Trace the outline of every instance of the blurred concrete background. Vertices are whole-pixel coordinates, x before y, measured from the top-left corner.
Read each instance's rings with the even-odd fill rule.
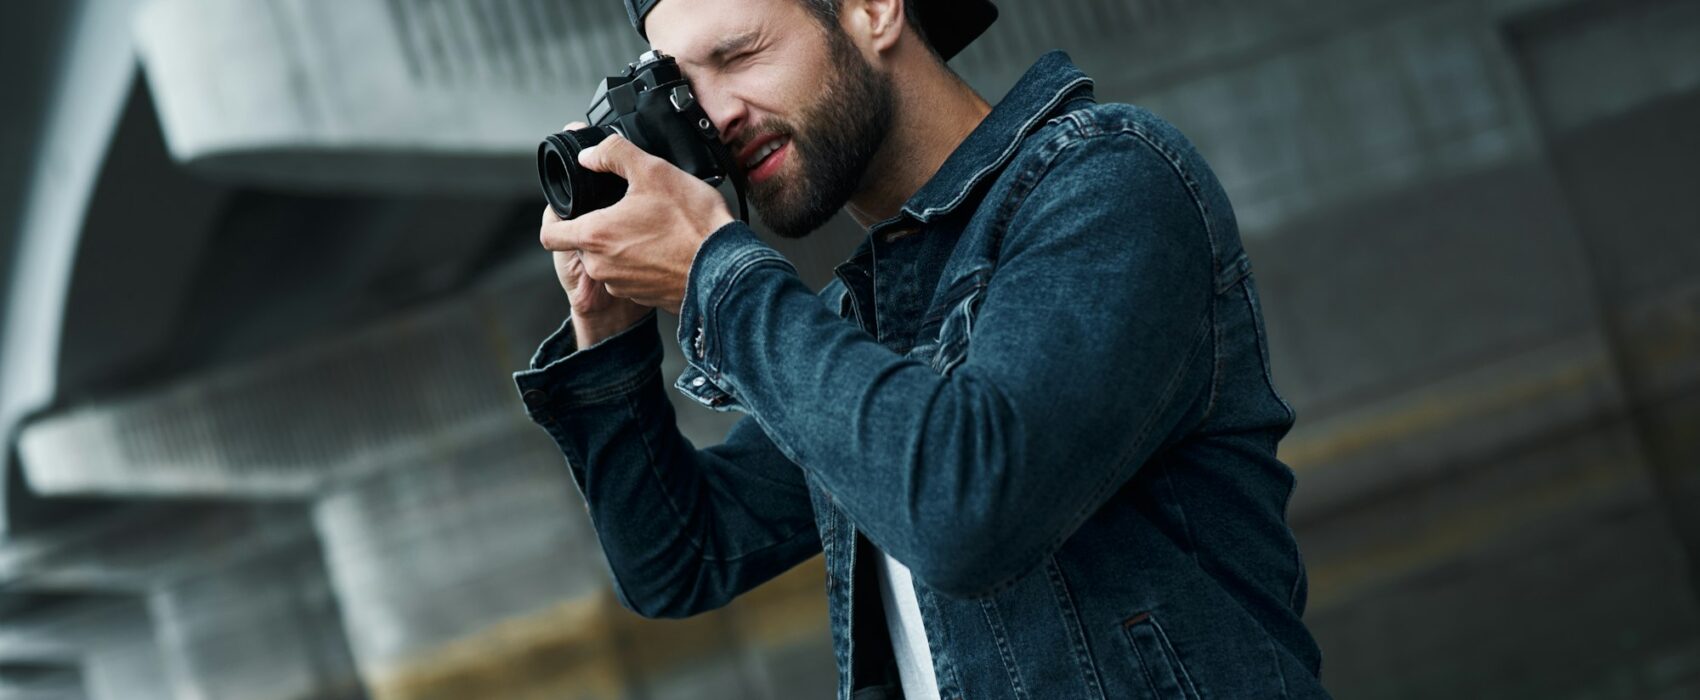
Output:
[[[614,603],[605,567],[557,452],[525,418],[508,379],[567,310],[534,234],[541,209],[530,158],[539,136],[580,115],[593,84],[643,49],[615,0],[72,0],[0,4],[0,434],[4,439],[0,550],[0,698],[187,699],[383,698],[828,698],[834,683],[818,559],[715,613],[681,623],[640,621]],[[1263,293],[1276,382],[1300,415],[1280,454],[1301,477],[1289,512],[1311,568],[1310,623],[1325,651],[1324,679],[1339,698],[1696,698],[1700,687],[1700,175],[1700,0],[1002,0],[1003,20],[952,64],[992,101],[1046,48],[1066,48],[1097,81],[1100,98],[1147,105],[1193,137],[1232,195]],[[820,284],[860,234],[843,219],[803,242],[775,243]],[[716,441],[728,419],[680,404],[684,430],[700,444]]]

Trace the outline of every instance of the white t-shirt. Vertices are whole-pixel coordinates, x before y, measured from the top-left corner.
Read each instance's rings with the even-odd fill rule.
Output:
[[[886,618],[906,700],[939,700],[940,696],[932,659],[909,568],[888,555],[882,555],[877,561],[880,568],[880,590]]]

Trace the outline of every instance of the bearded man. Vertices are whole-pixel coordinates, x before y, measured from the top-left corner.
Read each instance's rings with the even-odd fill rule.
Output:
[[[846,208],[868,238],[818,295],[703,182],[615,136],[580,154],[582,166],[626,178],[630,187],[619,203],[564,222],[546,207],[540,233],[571,303],[571,317],[515,378],[530,415],[556,441],[588,506],[621,603],[645,617],[683,617],[714,609],[824,550],[840,698],[1322,698],[1319,650],[1303,623],[1305,571],[1284,513],[1295,479],[1275,450],[1296,416],[1273,387],[1257,290],[1227,197],[1203,160],[1175,128],[1136,106],[1096,103],[1090,81],[1061,52],[1043,56],[994,108],[945,65],[997,17],[988,0],[626,0],[633,24],[656,49],[676,58],[713,123],[748,174],[752,204],[777,235],[803,237]],[[663,352],[653,309],[676,313],[688,368],[675,387],[707,407],[747,413],[720,445],[698,449],[681,436],[659,372]]]

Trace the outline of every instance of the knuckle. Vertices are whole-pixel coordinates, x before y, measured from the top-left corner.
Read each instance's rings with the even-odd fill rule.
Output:
[[[593,279],[601,280],[602,274],[605,270],[605,265],[597,258],[590,257],[581,259],[580,267],[585,275],[587,275]]]
[[[587,228],[582,230],[579,238],[580,248],[587,251],[600,253],[607,250],[609,242],[609,237],[601,228]]]
[[[621,138],[615,145],[615,153],[624,159],[631,160],[641,159],[647,153],[628,140]]]

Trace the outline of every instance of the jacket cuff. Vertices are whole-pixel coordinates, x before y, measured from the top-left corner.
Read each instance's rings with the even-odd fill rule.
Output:
[[[723,226],[708,237],[698,249],[688,275],[680,316],[678,339],[689,367],[674,386],[692,399],[718,410],[742,409],[724,380],[721,363],[726,336],[717,325],[718,310],[747,272],[761,265],[779,265],[795,273],[795,267],[778,252],[762,242],[746,222],[734,221]]]
[[[555,332],[541,343],[528,369],[513,373],[514,381],[528,412],[535,422],[542,420],[548,412],[562,408],[608,401],[628,394],[659,371],[663,353],[653,309],[633,326],[588,348],[578,349],[570,318]]]

